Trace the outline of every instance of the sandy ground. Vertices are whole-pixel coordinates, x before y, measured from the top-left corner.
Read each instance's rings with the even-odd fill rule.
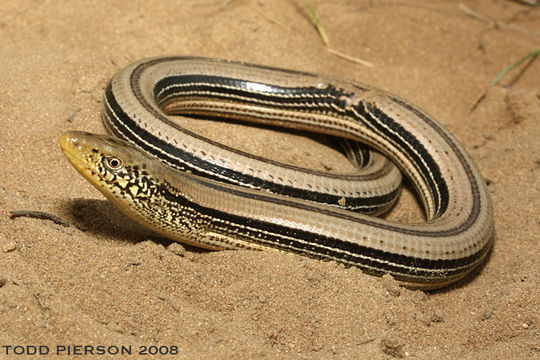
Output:
[[[422,359],[540,359],[539,279],[540,185],[540,66],[537,59],[514,70],[471,112],[471,107],[497,73],[538,46],[540,39],[540,9],[501,0],[462,1],[466,7],[495,22],[489,23],[468,15],[453,1],[384,1],[344,0],[314,1],[334,49],[374,63],[373,67],[362,66],[333,55],[324,48],[302,0],[249,1],[76,1],[64,2],[20,0],[0,2],[0,267],[0,358],[13,358],[14,345],[48,346],[50,358],[61,345],[132,347],[134,359],[141,346],[170,352],[167,358],[200,359],[228,358],[353,359],[417,358]],[[351,78],[394,92],[429,112],[454,133],[471,154],[487,180],[495,208],[497,234],[494,249],[485,266],[470,277],[444,290],[428,293],[398,288],[391,279],[370,277],[357,269],[289,255],[244,251],[202,252],[177,246],[144,231],[123,216],[69,166],[57,144],[58,135],[70,129],[104,132],[99,117],[101,96],[107,81],[117,70],[141,58],[166,54],[191,55],[225,58]],[[319,142],[296,135],[264,132],[206,122],[203,131],[221,141],[292,163],[303,161],[314,168],[347,163]],[[389,216],[402,221],[421,219],[423,213],[407,190]],[[10,219],[10,211],[22,209],[40,210],[60,216],[72,226],[65,227],[46,220],[23,218]]]

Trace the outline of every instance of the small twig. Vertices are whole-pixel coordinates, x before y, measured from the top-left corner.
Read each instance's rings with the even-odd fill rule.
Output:
[[[468,15],[473,18],[489,24],[494,26],[496,22],[493,20],[483,16],[480,14],[472,10],[460,2],[459,7],[459,8]]]
[[[41,211],[33,210],[15,210],[10,212],[10,217],[11,219],[19,217],[28,217],[33,218],[50,220],[57,224],[65,227],[69,227],[70,223],[56,215]]]
[[[74,121],[75,117],[82,109],[83,108],[79,108],[77,109],[76,109],[73,113],[68,116],[67,121],[67,122],[72,123]]]
[[[497,28],[506,29],[518,32],[537,37],[540,36],[540,33],[535,32],[525,28],[502,22],[497,21],[489,18],[478,13],[472,10],[463,4],[461,2],[459,5],[459,9],[463,11],[467,15],[473,18],[488,24],[488,26]]]
[[[528,5],[533,6],[538,6],[540,5],[540,1],[538,0],[513,0],[513,1]]]
[[[470,111],[471,112],[473,112],[478,106],[485,98],[487,95],[489,89],[487,90],[485,90],[474,102],[471,106]]]

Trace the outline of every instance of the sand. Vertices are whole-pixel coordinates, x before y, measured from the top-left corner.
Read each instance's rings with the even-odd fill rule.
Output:
[[[66,2],[18,0],[0,2],[0,158],[0,358],[19,358],[14,352],[50,351],[48,357],[93,351],[132,350],[132,358],[146,357],[140,351],[169,353],[166,358],[199,359],[229,358],[350,359],[366,358],[469,359],[540,359],[539,315],[540,149],[540,67],[537,59],[510,72],[498,85],[489,89],[487,84],[507,66],[538,47],[540,35],[540,9],[504,0],[464,0],[463,5],[490,20],[470,16],[455,1],[313,1],[334,49],[374,64],[368,68],[327,52],[312,24],[304,0],[246,1],[154,1]],[[346,77],[391,91],[426,110],[452,131],[470,153],[486,179],[494,203],[497,236],[490,259],[471,276],[443,290],[428,293],[400,288],[389,278],[376,278],[331,262],[322,262],[293,255],[243,251],[205,252],[179,246],[147,232],[123,216],[66,162],[56,141],[66,129],[104,133],[100,120],[100,102],[105,84],[118,69],[144,57],[172,54],[217,57]],[[292,163],[303,163],[314,168],[347,168],[346,160],[325,145],[301,135],[258,130],[192,120],[193,126],[223,142]],[[420,221],[424,215],[408,188],[389,217],[401,221]],[[63,218],[69,228],[45,219],[10,218],[10,212],[22,209],[43,211]],[[473,111],[471,106],[487,90],[486,96]]]

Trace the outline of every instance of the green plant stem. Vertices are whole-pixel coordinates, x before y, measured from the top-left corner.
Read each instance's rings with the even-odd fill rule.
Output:
[[[531,58],[533,58],[539,55],[540,55],[540,48],[538,48],[525,56],[505,69],[494,78],[489,84],[490,87],[495,86],[507,73],[527,60]]]

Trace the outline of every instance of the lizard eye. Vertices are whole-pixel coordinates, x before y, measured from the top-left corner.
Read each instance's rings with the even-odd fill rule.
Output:
[[[123,164],[122,160],[116,157],[112,156],[110,157],[106,157],[104,163],[107,168],[112,171],[116,171],[120,170],[123,166]]]

